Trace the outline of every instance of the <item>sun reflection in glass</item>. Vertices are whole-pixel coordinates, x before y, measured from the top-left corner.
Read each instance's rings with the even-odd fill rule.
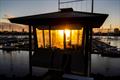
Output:
[[[47,45],[50,45],[49,43],[50,43],[49,41],[51,41],[51,45],[51,47],[56,47],[62,49],[64,49],[64,40],[67,42],[66,43],[66,48],[72,48],[72,46],[75,46],[83,44],[82,43],[82,38],[83,28],[79,30],[71,30],[67,29],[61,30],[50,30],[51,34],[51,38],[50,38],[49,37],[49,30],[44,30],[44,38],[43,35],[43,30],[36,29],[37,33],[37,37],[38,45],[39,48],[43,46],[43,47],[47,47]],[[64,34],[65,35],[65,39],[64,38]],[[48,40],[50,39],[52,40]],[[44,45],[45,43],[45,46]]]

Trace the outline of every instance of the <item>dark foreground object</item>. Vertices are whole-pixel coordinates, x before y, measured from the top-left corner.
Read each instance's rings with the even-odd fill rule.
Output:
[[[3,75],[0,75],[0,80],[84,80],[84,79],[70,79],[70,78],[64,78],[62,77],[63,76],[63,73],[58,71],[50,71],[46,73],[45,75],[41,76],[38,77],[38,76],[32,76],[32,77],[28,75],[27,75],[23,77],[16,77],[17,76],[7,77]],[[91,74],[91,77],[93,77],[94,78],[94,80],[120,80],[120,76],[109,76],[109,77],[106,77],[100,74]],[[88,80],[92,80],[92,79],[88,79]],[[85,80],[86,80],[86,79]]]

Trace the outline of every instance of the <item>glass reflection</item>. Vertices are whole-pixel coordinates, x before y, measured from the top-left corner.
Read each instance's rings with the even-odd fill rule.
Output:
[[[82,38],[83,28],[82,28],[78,30],[71,30],[67,29],[63,30],[49,30],[51,31],[47,30],[42,30],[36,29],[37,35],[38,48],[46,48],[50,47],[50,44],[52,48],[57,48],[64,49],[64,43],[66,46],[66,48],[74,48],[82,45]],[[65,44],[64,42],[65,39]]]

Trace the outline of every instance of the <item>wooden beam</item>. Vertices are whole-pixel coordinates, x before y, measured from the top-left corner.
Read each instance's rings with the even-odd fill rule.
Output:
[[[43,38],[43,45],[45,49],[45,37],[44,30],[42,30]]]
[[[72,38],[72,30],[70,30],[70,48],[72,48],[71,44]]]
[[[51,49],[51,30],[49,26],[49,46]]]
[[[79,44],[79,30],[77,30],[77,44]]]
[[[32,30],[31,32],[32,28],[31,30],[31,25],[29,25],[29,73],[32,78],[32,59],[31,61],[32,57]]]
[[[90,72],[89,68],[90,70],[89,65],[89,61],[90,63],[89,59],[90,55],[89,51],[90,51],[89,47],[90,45],[89,41],[90,39],[89,38],[90,34],[89,36],[90,31],[90,27],[88,25],[86,28],[86,25],[84,29],[85,35],[85,39],[84,37],[85,41],[84,45],[85,47],[84,46],[85,56],[85,76],[89,76],[90,75],[89,72],[90,74],[89,70]]]
[[[35,52],[38,48],[38,44],[37,37],[38,34],[36,32],[36,28],[37,27],[33,26],[33,31],[34,43],[34,50]]]
[[[91,60],[92,48],[92,32],[93,34],[92,30],[93,32],[92,27],[88,28],[90,29],[89,34],[89,52],[88,57],[89,55],[88,60],[88,64],[89,68],[88,66],[89,70],[88,68],[90,74],[91,72]],[[91,74],[87,75],[90,76],[90,75]]]
[[[64,29],[64,49],[66,49],[66,34]]]

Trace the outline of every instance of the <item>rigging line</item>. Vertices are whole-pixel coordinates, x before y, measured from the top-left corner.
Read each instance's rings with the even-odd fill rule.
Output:
[[[85,1],[83,0],[76,0],[72,1],[60,2],[60,4],[69,3],[74,2]]]

